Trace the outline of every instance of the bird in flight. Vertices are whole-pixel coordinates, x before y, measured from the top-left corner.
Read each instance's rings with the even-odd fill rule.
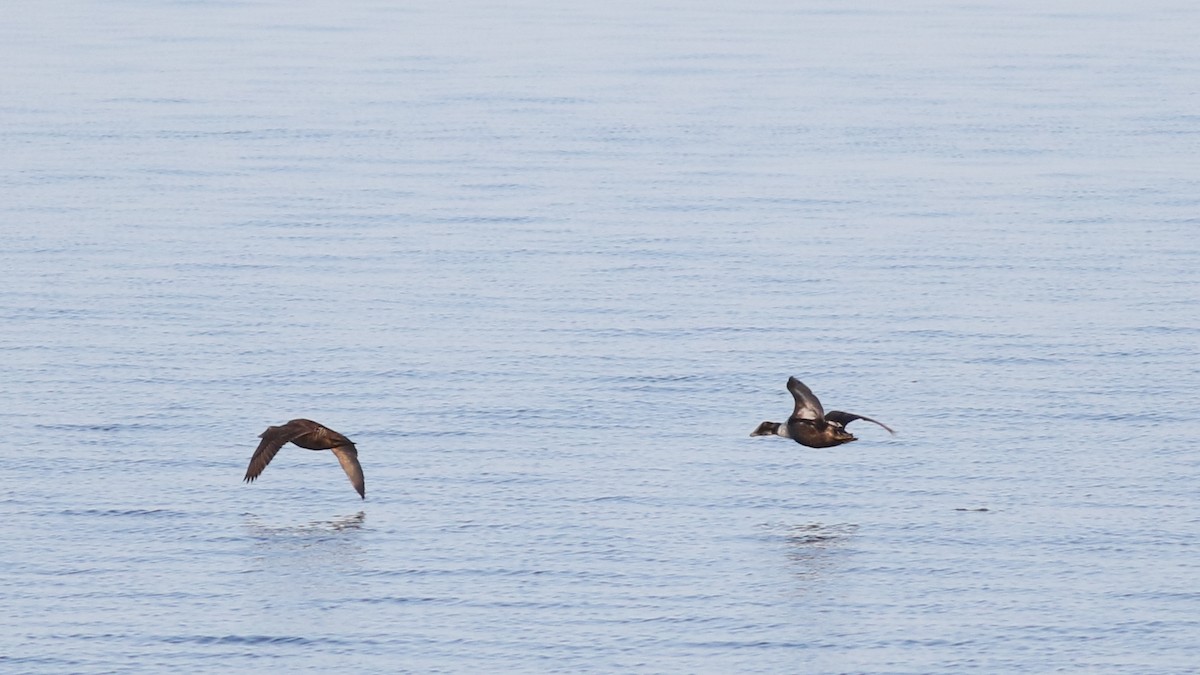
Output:
[[[357,450],[355,444],[342,434],[308,419],[294,419],[281,426],[269,426],[260,436],[261,440],[250,461],[244,478],[244,482],[254,482],[282,447],[289,442],[306,449],[315,450],[332,450],[356,491],[365,499],[365,482],[363,472],[357,456]]]
[[[787,384],[788,389],[795,399],[794,411],[786,423],[764,421],[752,432],[751,436],[775,435],[791,439],[805,446],[817,448],[831,447],[857,440],[855,436],[845,430],[845,426],[851,422],[859,419],[871,422],[882,427],[890,433],[896,434],[891,428],[869,417],[840,411],[825,412],[820,402],[810,389],[795,377],[790,377]]]

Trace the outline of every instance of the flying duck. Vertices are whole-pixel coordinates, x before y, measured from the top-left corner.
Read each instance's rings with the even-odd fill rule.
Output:
[[[860,415],[839,411],[832,411],[825,413],[821,403],[808,387],[794,377],[790,377],[786,386],[796,400],[794,410],[786,423],[764,421],[752,432],[751,436],[775,435],[791,439],[802,445],[817,448],[831,447],[857,440],[855,436],[845,430],[846,424],[859,419],[875,423],[894,435],[894,430],[873,419]]]
[[[245,482],[253,482],[271,461],[284,444],[290,442],[300,447],[312,450],[332,450],[356,491],[365,499],[365,484],[363,472],[357,457],[357,450],[355,444],[342,434],[308,419],[294,419],[281,426],[269,426],[260,436],[261,440],[249,463],[244,479]]]

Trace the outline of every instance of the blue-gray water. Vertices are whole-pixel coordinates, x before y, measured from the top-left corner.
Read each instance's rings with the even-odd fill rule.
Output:
[[[1193,3],[753,2],[84,2],[24,3],[0,24],[0,425],[0,671],[16,673],[187,672],[441,672],[1192,673],[1200,650],[1200,397],[1200,12]],[[859,442],[826,451],[748,434],[761,420],[787,417],[791,374],[808,382],[829,407],[867,414],[897,428],[897,437],[859,421]],[[254,485],[240,482],[259,431],[294,417],[312,417],[354,438],[367,475],[367,501],[359,501],[331,455],[286,447]]]

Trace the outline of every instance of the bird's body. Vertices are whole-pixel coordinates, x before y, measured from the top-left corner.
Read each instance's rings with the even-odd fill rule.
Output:
[[[253,482],[262,472],[281,448],[290,442],[300,447],[312,450],[331,450],[337,457],[343,469],[357,492],[365,500],[365,482],[361,466],[357,457],[357,450],[355,444],[342,434],[310,420],[304,419],[294,419],[281,426],[270,426],[260,435],[261,441],[251,459],[244,478],[244,482]]]
[[[762,422],[750,436],[775,435],[791,439],[798,443],[809,447],[820,448],[832,447],[857,440],[855,436],[844,429],[850,422],[860,419],[874,423],[894,434],[892,429],[873,419],[860,415],[838,411],[832,411],[825,413],[820,402],[808,387],[794,377],[790,377],[786,386],[796,400],[794,410],[786,423]]]

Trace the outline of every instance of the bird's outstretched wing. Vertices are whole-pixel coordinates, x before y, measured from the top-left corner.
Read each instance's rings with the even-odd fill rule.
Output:
[[[895,435],[895,432],[888,426],[869,417],[841,411],[831,411],[823,417],[828,421],[840,424],[843,428],[851,422],[859,419],[877,424],[889,432],[890,434]]]
[[[290,423],[282,426],[269,426],[260,436],[261,440],[250,461],[244,478],[244,482],[253,482],[262,472],[281,448],[285,444],[304,435],[310,431]]]
[[[342,467],[356,491],[365,499],[365,481],[363,472],[357,457],[357,452],[356,448],[353,444],[334,446],[331,451],[336,455]]]
[[[786,386],[795,399],[795,405],[792,417],[801,419],[820,420],[825,418],[822,405],[810,389],[795,377],[790,377]]]

